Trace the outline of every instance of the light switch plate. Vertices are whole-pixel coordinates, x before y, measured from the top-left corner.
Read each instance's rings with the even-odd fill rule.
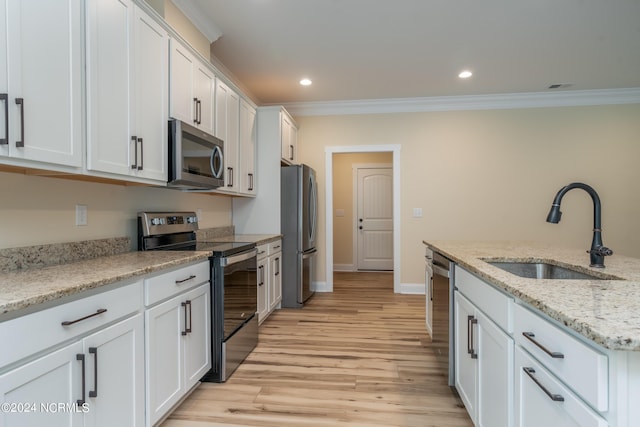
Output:
[[[415,218],[419,218],[423,217],[423,212],[422,208],[413,208],[413,217]]]
[[[344,217],[345,214],[345,210],[343,209],[336,209],[335,212],[335,216],[338,217]]]

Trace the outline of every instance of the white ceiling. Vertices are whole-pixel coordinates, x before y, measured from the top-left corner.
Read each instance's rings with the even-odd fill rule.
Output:
[[[254,96],[259,104],[425,97],[536,92],[548,92],[550,84],[572,84],[556,91],[626,88],[640,88],[640,0],[172,0],[211,40],[221,35],[212,45],[212,52]],[[475,73],[469,80],[460,80],[457,75],[462,69],[470,69]],[[312,78],[313,86],[302,87],[297,82],[304,77]]]

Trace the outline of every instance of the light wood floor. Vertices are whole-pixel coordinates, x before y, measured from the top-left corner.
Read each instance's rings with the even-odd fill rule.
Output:
[[[284,309],[275,311],[260,327],[260,344],[225,384],[203,383],[169,418],[161,427],[248,426],[359,426],[472,427],[471,422],[460,402],[447,385],[444,376],[438,371],[424,324],[424,296],[393,294],[393,275],[386,273],[336,273],[334,280],[334,293],[316,293],[304,309]]]

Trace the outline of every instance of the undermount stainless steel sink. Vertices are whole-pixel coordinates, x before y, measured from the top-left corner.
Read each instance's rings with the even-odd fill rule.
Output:
[[[543,279],[572,280],[621,280],[620,278],[605,274],[591,274],[578,271],[557,265],[544,262],[498,261],[484,260],[488,263],[505,271],[518,276],[526,278]]]

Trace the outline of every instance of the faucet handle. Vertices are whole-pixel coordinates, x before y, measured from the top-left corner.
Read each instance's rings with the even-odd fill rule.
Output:
[[[599,246],[591,250],[588,250],[587,253],[591,253],[596,255],[599,256],[610,256],[614,253],[613,252],[610,248],[603,246]]]

